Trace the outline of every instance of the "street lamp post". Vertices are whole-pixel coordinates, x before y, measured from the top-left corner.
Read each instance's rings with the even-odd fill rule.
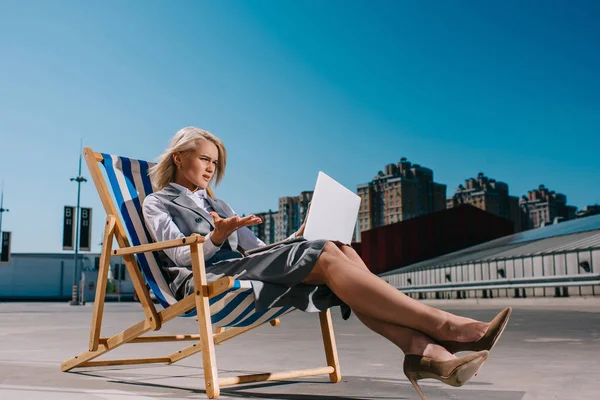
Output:
[[[4,183],[2,183],[2,191],[0,195],[0,238],[2,235],[2,217],[4,212],[9,212],[9,210],[4,208],[3,205],[3,191]]]
[[[78,188],[77,196],[76,215],[76,233],[74,241],[74,265],[73,284],[72,299],[69,305],[83,305],[83,299],[78,299],[78,276],[79,278],[78,269],[79,271],[78,264],[79,234],[80,220],[80,201],[81,183],[88,181],[81,175],[82,165],[82,151],[80,151],[78,176],[74,178],[70,178],[70,181],[74,181],[77,182]]]

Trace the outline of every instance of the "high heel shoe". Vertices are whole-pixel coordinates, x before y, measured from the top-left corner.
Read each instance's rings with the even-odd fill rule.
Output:
[[[506,326],[512,311],[512,307],[506,307],[491,321],[487,331],[486,332],[483,337],[476,341],[468,342],[446,341],[438,341],[439,344],[445,348],[451,353],[456,353],[462,351],[480,351],[485,350],[490,351],[493,347],[503,332]]]
[[[404,372],[420,396],[422,400],[427,400],[427,398],[416,381],[421,379],[430,378],[439,380],[449,385],[457,387],[464,385],[469,379],[477,373],[481,366],[488,358],[489,352],[484,350],[479,352],[469,354],[452,360],[444,361],[437,361],[425,356],[411,355],[406,355],[404,362]]]

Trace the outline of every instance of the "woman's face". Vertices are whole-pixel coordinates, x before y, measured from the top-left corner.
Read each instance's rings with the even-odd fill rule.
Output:
[[[191,190],[195,190],[196,188],[205,189],[207,188],[216,171],[218,159],[218,149],[215,144],[208,140],[198,140],[196,149],[188,151],[174,153],[173,158],[176,165],[182,167],[177,170],[175,182],[184,186]]]

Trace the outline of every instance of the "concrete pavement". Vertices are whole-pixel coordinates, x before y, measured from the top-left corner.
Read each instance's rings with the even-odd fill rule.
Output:
[[[427,301],[431,305],[477,319],[488,320],[508,301],[515,309],[508,328],[477,377],[461,388],[453,388],[433,380],[420,381],[429,399],[524,399],[600,399],[600,299],[547,299],[537,303],[532,299],[473,301]],[[60,363],[84,350],[87,345],[93,304],[78,307],[55,303],[1,303],[0,308],[0,400],[59,399],[131,399],[205,399],[201,355],[196,355],[170,366],[158,365],[88,368],[66,373],[60,372]],[[367,329],[353,316],[348,322],[341,319],[337,308],[333,314],[343,381],[337,384],[329,384],[327,377],[310,377],[288,381],[251,384],[221,389],[221,399],[276,399],[293,400],[316,399],[418,399],[417,394],[402,373],[402,353],[391,344]],[[325,362],[317,314],[295,312],[285,317],[279,327],[264,326],[216,347],[219,374],[223,376],[324,366]],[[114,334],[144,317],[138,303],[107,303],[103,336]],[[132,344],[117,349],[111,358],[163,356],[189,344],[190,343]],[[194,333],[196,321],[180,318],[166,324],[161,334]]]

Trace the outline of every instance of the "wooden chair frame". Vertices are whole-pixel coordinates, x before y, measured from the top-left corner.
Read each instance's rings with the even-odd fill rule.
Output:
[[[94,153],[90,147],[84,147],[85,159],[107,215],[100,261],[88,350],[62,363],[60,368],[63,372],[82,367],[160,363],[171,364],[202,351],[206,393],[209,398],[217,398],[220,393],[220,387],[244,383],[277,380],[308,376],[328,374],[331,382],[336,383],[341,380],[341,376],[330,311],[321,311],[319,315],[327,366],[317,368],[219,378],[217,368],[214,346],[261,325],[239,328],[217,328],[213,334],[209,304],[209,299],[230,289],[234,283],[233,277],[224,277],[207,285],[202,245],[204,238],[195,234],[186,238],[136,246],[131,246],[98,165],[103,159],[102,153]],[[160,312],[156,309],[134,255],[140,253],[161,250],[181,246],[190,246],[192,258],[192,267],[195,292]],[[140,302],[145,314],[145,319],[119,333],[109,337],[100,337],[111,254],[122,256]],[[163,357],[108,360],[95,361],[93,360],[124,344],[136,343],[169,342],[174,341],[192,341],[196,343]],[[197,310],[198,334],[163,335],[141,336],[147,332],[161,330],[161,325],[194,308]],[[112,246],[114,237],[120,249],[113,250]],[[271,325],[275,326],[279,324],[279,319],[270,320]]]

